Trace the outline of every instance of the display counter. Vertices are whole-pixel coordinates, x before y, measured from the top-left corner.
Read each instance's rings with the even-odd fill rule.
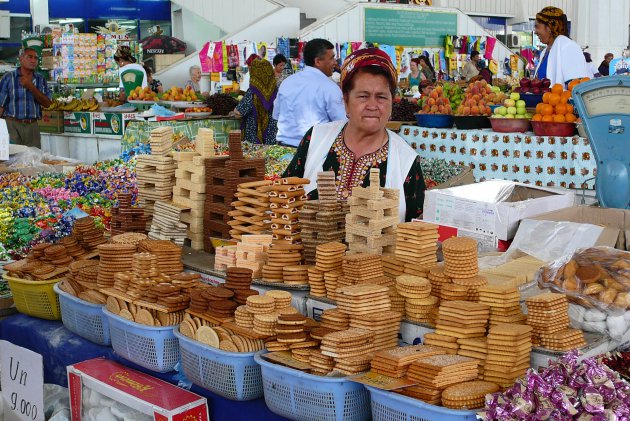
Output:
[[[588,139],[577,136],[570,137],[538,136],[532,133],[500,133],[484,129],[474,130],[436,129],[407,125],[403,125],[399,133],[422,157],[443,159],[454,164],[471,166],[476,182],[488,179],[502,179],[534,184],[540,186],[593,189],[596,172],[596,162]]]
[[[70,133],[53,134],[49,133],[41,133],[41,147],[43,151],[48,152],[56,156],[64,157],[78,160],[84,163],[89,164],[99,161],[109,160],[119,158],[121,151],[121,140],[119,136]]]

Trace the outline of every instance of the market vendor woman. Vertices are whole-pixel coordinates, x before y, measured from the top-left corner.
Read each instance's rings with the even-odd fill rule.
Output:
[[[380,183],[382,187],[399,189],[400,193],[399,215],[401,220],[408,221],[421,215],[423,206],[425,186],[418,155],[401,137],[385,128],[392,112],[393,95],[396,89],[397,73],[388,55],[375,47],[356,51],[346,58],[341,70],[341,84],[346,112],[348,119],[314,126],[304,136],[291,162],[283,176],[296,176],[310,179],[311,183],[305,187],[310,199],[318,199],[316,180],[320,171],[335,171],[338,199],[345,200],[351,195],[353,187],[369,185],[369,169],[380,168]]]

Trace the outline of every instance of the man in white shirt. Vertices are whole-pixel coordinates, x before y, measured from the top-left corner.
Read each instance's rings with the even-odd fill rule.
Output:
[[[325,39],[315,39],[308,42],[304,48],[304,55],[305,69],[285,79],[280,86],[274,103],[273,116],[278,122],[277,142],[284,145],[297,147],[305,133],[312,127],[317,124],[346,119],[346,115],[343,100],[342,92],[338,85],[329,79],[336,64],[334,45]]]

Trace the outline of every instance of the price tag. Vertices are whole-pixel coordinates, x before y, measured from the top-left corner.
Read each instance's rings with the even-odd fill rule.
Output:
[[[0,380],[2,387],[2,394],[4,413],[4,420],[9,421],[44,421],[43,390],[43,359],[41,355],[25,348],[16,346],[6,341],[0,341]]]

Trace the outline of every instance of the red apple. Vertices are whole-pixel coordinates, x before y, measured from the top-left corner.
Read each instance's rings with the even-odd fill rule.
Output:
[[[531,87],[534,88],[541,88],[542,86],[542,81],[539,79],[533,79],[530,84]]]
[[[524,78],[521,79],[519,83],[520,83],[520,87],[526,87],[530,86],[531,82],[530,79],[524,77]]]
[[[545,78],[543,79],[542,80],[542,87],[545,88],[549,88],[551,84],[551,83],[550,79],[546,78]]]

